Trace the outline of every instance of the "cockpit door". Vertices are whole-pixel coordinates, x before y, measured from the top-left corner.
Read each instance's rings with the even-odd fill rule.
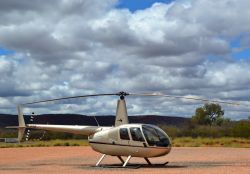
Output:
[[[144,147],[146,146],[145,141],[140,128],[138,127],[131,127],[130,130],[130,132],[132,140],[130,141],[130,145],[136,146],[140,146]]]
[[[119,130],[120,144],[125,145],[129,145],[130,143],[130,138],[129,133],[127,128],[120,128]]]

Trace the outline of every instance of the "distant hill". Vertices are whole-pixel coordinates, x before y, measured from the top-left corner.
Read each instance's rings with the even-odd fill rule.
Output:
[[[0,128],[1,128],[5,127],[9,125],[12,126],[17,125],[17,115],[0,114]]]
[[[39,115],[34,117],[34,119],[33,123],[40,124],[49,124],[68,125],[97,125],[97,124],[93,116],[80,115],[76,114],[45,114],[43,115]],[[136,116],[129,116],[129,122],[132,123],[141,123],[159,125],[170,125],[179,126],[190,120],[190,118],[179,117],[169,116],[146,115],[138,115]],[[0,128],[3,128],[7,126],[13,126],[18,125],[17,116],[18,115],[14,115],[0,114]],[[110,126],[114,125],[115,117],[116,116],[110,116],[104,115],[106,116],[96,116],[96,118],[101,126]],[[31,123],[30,118],[30,116],[25,116],[25,119],[26,123]]]

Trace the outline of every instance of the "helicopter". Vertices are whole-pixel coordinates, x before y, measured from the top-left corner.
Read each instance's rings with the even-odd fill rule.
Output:
[[[99,166],[106,156],[108,155],[117,157],[122,163],[121,167],[126,167],[129,161],[133,157],[137,157],[144,158],[148,165],[166,165],[168,162],[161,164],[152,164],[148,158],[160,157],[166,155],[171,151],[172,145],[170,137],[160,128],[154,125],[148,124],[129,124],[125,97],[129,95],[136,96],[158,96],[202,101],[231,104],[235,104],[235,103],[219,101],[215,101],[199,98],[180,96],[167,95],[163,94],[149,93],[140,94],[132,93],[122,92],[114,93],[97,94],[68,97],[37,101],[21,104],[17,106],[18,114],[18,126],[9,126],[8,128],[18,128],[18,141],[20,142],[23,138],[26,129],[35,129],[79,134],[88,136],[89,144],[93,150],[103,154],[94,166]],[[24,120],[23,109],[26,105],[70,99],[79,98],[96,97],[98,96],[119,96],[117,103],[115,122],[114,126],[110,127],[82,125],[59,125],[37,124],[26,124]],[[125,161],[122,157],[127,157]]]

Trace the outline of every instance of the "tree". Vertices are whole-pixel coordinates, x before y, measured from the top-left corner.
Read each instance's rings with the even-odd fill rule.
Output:
[[[192,121],[197,124],[204,125],[210,124],[209,123],[209,118],[207,117],[205,112],[203,108],[202,107],[198,107],[200,108],[197,108],[195,114],[192,118]]]
[[[224,112],[219,104],[211,103],[207,103],[202,107],[197,108],[195,114],[192,118],[192,121],[198,124],[206,125],[210,125],[211,126],[213,124],[217,125],[221,125],[223,123],[224,117],[223,119],[224,113]]]

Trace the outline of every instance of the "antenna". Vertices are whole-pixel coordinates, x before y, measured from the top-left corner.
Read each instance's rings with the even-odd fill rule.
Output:
[[[93,116],[98,126],[99,128],[100,126],[95,116]]]

